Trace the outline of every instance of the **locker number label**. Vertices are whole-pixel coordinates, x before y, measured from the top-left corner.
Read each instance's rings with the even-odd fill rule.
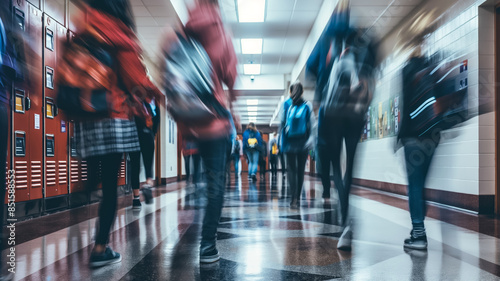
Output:
[[[34,128],[38,130],[39,128],[40,130],[40,115],[38,114],[34,114]]]

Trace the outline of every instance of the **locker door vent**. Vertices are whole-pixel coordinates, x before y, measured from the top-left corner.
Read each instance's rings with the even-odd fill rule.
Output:
[[[28,162],[26,161],[15,161],[15,168],[16,184],[16,188],[19,189],[27,189],[28,187]]]
[[[67,161],[59,161],[59,168],[58,166],[59,172],[59,184],[67,184],[67,171],[68,173],[67,166]]]
[[[42,186],[42,165],[41,161],[31,161],[31,175],[32,181],[31,179],[32,184],[31,187],[34,188],[41,188]]]
[[[79,180],[79,161],[75,160],[72,160],[71,163],[71,176],[70,174],[71,183],[77,183]]]
[[[47,186],[56,186],[57,172],[56,162],[54,161],[47,161],[47,165],[46,182]]]

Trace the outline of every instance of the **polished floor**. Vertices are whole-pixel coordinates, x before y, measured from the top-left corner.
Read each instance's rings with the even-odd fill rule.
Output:
[[[354,238],[352,253],[335,249],[342,230],[338,225],[337,199],[321,200],[322,188],[319,179],[307,177],[300,210],[288,209],[289,199],[285,180],[280,176],[250,183],[244,175],[235,182],[233,174],[231,184],[227,187],[223,212],[218,231],[218,246],[222,259],[215,264],[199,265],[198,248],[204,202],[203,187],[186,187],[184,182],[157,188],[154,205],[143,205],[141,212],[133,212],[130,197],[120,198],[118,214],[111,237],[111,247],[124,256],[121,263],[98,269],[91,270],[87,264],[93,241],[97,208],[95,204],[19,223],[16,229],[16,280],[201,280],[500,280],[500,224],[497,219],[479,216],[431,205],[426,223],[429,245],[428,252],[404,250],[402,244],[411,228],[405,198],[356,187],[351,197]],[[4,244],[4,257],[8,253]]]

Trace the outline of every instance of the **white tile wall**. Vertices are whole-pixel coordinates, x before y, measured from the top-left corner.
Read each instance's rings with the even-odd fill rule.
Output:
[[[494,96],[494,84],[495,80],[493,28],[494,24],[493,9],[488,10],[478,6],[485,1],[461,0],[452,8],[447,10],[445,16],[446,22],[428,38],[427,52],[431,54],[439,50],[458,55],[465,54],[469,64],[469,101],[470,113],[477,115],[459,127],[447,131],[442,134],[442,140],[436,152],[427,180],[426,187],[432,189],[449,191],[469,194],[482,195],[495,193],[495,141],[494,112],[477,116],[480,101]],[[355,178],[400,184],[407,184],[404,162],[403,148],[394,153],[395,137],[359,143],[354,172]],[[399,54],[387,58],[384,62],[376,92],[374,98],[374,102],[385,100],[395,94],[399,95],[401,91],[401,78],[400,73],[408,54]],[[421,9],[427,9],[438,2],[430,1]]]

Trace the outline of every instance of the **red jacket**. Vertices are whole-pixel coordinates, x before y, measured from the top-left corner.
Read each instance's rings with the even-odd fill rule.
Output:
[[[217,7],[209,4],[202,4],[196,6],[190,13],[190,18],[185,27],[185,33],[199,41],[203,46],[211,60],[214,69],[213,78],[215,85],[215,96],[220,103],[229,110],[231,102],[235,100],[235,96],[233,89],[237,75],[237,59],[231,39],[225,31],[223,25],[222,20]],[[230,135],[231,125],[229,119],[215,119],[210,123],[205,125],[193,126],[185,126],[179,123],[179,128],[184,136],[202,139],[214,139]],[[229,92],[224,91],[222,83],[226,84],[229,89]]]
[[[115,56],[117,63],[117,70],[126,90],[130,94],[130,98],[118,85],[114,85],[109,96],[108,102],[111,106],[111,110],[110,117],[117,119],[130,119],[135,115],[146,119],[146,124],[151,117],[144,109],[142,102],[155,98],[158,100],[163,100],[163,95],[149,79],[146,74],[146,70],[140,59],[141,48],[139,47],[135,33],[121,21],[114,17],[91,8],[87,8],[86,15],[86,23],[83,29],[78,32],[78,34],[84,34],[89,32],[93,29],[96,30],[115,51]]]

